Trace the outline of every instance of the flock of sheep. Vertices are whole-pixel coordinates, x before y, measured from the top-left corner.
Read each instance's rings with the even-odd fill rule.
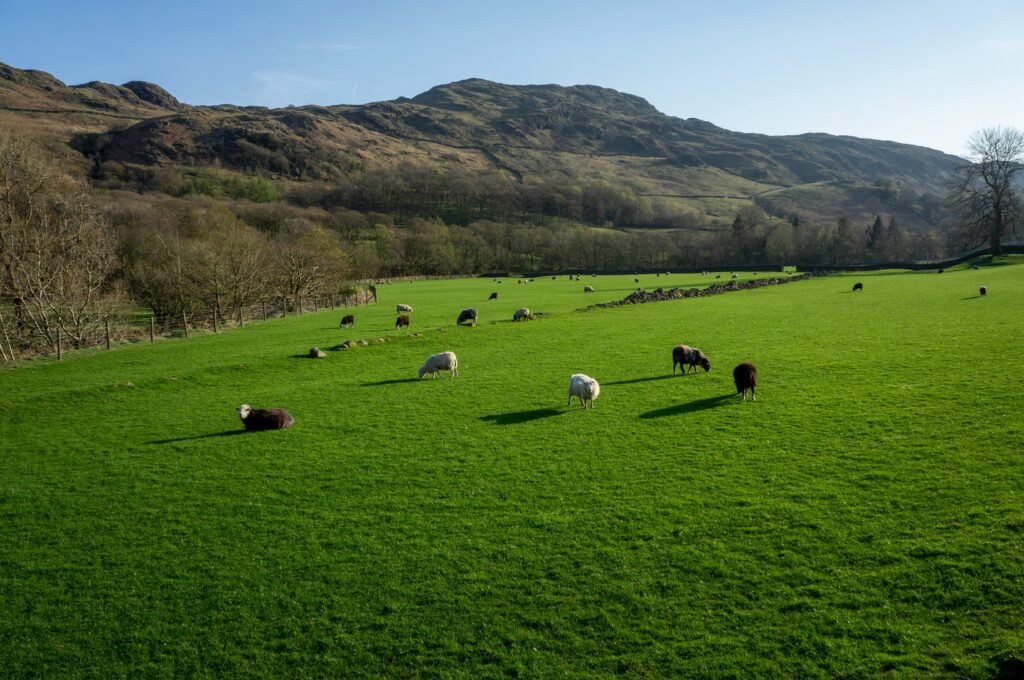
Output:
[[[247,403],[238,407],[238,413],[247,431],[282,429],[289,427],[294,423],[293,417],[281,408],[253,409]],[[673,376],[678,366],[684,375],[701,367],[706,373],[712,369],[710,359],[700,350],[681,343],[672,349]],[[581,373],[570,376],[567,405],[571,405],[573,398],[578,398],[583,409],[591,408],[600,394],[600,384],[593,378]],[[453,352],[447,351],[429,356],[418,371],[419,378],[429,375],[436,377],[447,370],[453,379],[459,375],[457,357]],[[757,369],[752,363],[742,362],[733,369],[733,378],[737,392],[745,401],[746,391],[750,391],[752,400],[756,401]],[[412,307],[405,304],[397,304],[396,330],[409,326]],[[479,318],[478,308],[468,308],[461,311],[456,321],[457,326],[468,322],[475,327]],[[522,307],[514,312],[512,320],[519,321],[533,319],[529,308]],[[346,328],[354,326],[354,315],[348,314],[342,318],[339,327]],[[855,282],[853,292],[863,291],[863,282]],[[987,297],[987,286],[981,286],[978,291],[981,297]],[[498,292],[491,292],[488,301],[498,300]],[[593,292],[594,288],[588,284],[584,288],[585,293]],[[569,275],[570,280],[579,281],[579,275]],[[517,283],[532,283],[535,279],[521,280]],[[315,348],[318,356],[323,355]]]
[[[246,431],[256,431],[284,429],[294,424],[294,419],[287,411],[278,408],[254,409],[249,404],[242,404],[238,409],[238,414]],[[600,396],[600,385],[596,379],[581,373],[570,375],[567,406],[571,404],[574,397],[579,400],[582,408],[594,409],[594,401]],[[681,343],[672,349],[673,375],[678,366],[685,375],[691,369],[696,373],[698,365],[706,372],[711,371],[711,361],[702,351]],[[418,370],[419,379],[429,374],[435,378],[447,370],[452,380],[459,375],[457,357],[454,352],[446,351],[428,357]],[[737,392],[745,401],[747,389],[751,392],[752,399],[756,401],[757,370],[753,364],[744,362],[735,367],[733,375]],[[410,325],[410,318],[413,308],[406,304],[397,304],[396,330]],[[480,316],[477,308],[468,308],[461,311],[456,322],[457,326],[469,322],[474,328]],[[524,307],[514,311],[513,321],[533,319],[529,309]],[[354,316],[348,313],[340,320],[339,327],[345,328],[354,327]],[[496,300],[498,295],[496,291],[490,295],[489,300]],[[594,292],[590,285],[584,287],[584,292]]]

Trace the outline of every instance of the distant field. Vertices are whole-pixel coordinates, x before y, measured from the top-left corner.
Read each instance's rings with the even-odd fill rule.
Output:
[[[1024,258],[975,271],[851,274],[676,302],[575,311],[589,304],[622,298],[635,288],[632,277],[540,278],[528,285],[479,279],[379,286],[380,304],[354,309],[356,328],[339,330],[340,310],[267,322],[221,334],[89,352],[0,371],[0,675],[11,677],[120,677],[567,676],[988,677],[1024,656],[1024,421],[1019,414],[1024,377]],[[288,431],[243,434],[234,409],[242,403],[288,408],[297,421]],[[712,372],[672,377],[670,351],[680,341],[699,347],[712,358]],[[594,411],[565,406],[568,376],[585,371],[603,385]],[[454,380],[416,380],[416,370],[428,353],[456,351],[462,375]],[[730,369],[744,359],[758,364],[761,381],[756,404],[734,397]],[[383,336],[394,340],[306,360],[308,348]],[[641,276],[643,287],[702,286],[715,281],[698,275]],[[394,304],[412,304],[414,337],[394,337]],[[453,327],[458,310],[473,305],[482,313],[477,328]],[[508,321],[520,305],[546,314],[528,323]]]

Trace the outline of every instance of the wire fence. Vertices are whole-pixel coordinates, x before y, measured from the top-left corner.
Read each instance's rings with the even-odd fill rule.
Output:
[[[222,309],[216,313],[213,309],[162,315],[135,309],[113,311],[93,320],[87,327],[79,327],[73,332],[66,331],[55,321],[45,333],[19,328],[14,313],[0,314],[0,360],[7,362],[26,357],[56,355],[60,360],[66,352],[97,348],[109,349],[125,343],[154,342],[159,339],[174,338],[190,338],[198,334],[216,333],[274,319],[329,309],[342,310],[378,302],[376,287],[371,285],[354,293],[322,296],[269,298],[253,304]]]

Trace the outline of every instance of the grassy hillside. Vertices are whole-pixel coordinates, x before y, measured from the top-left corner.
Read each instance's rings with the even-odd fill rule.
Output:
[[[942,152],[904,144],[821,134],[776,137],[727,131],[706,121],[665,116],[640,97],[596,86],[513,86],[474,79],[439,86],[417,96],[359,106],[252,107],[183,105],[156,84],[135,82],[118,86],[95,82],[71,87],[45,73],[21,70],[0,64],[0,127],[39,142],[77,172],[130,187],[163,190],[149,175],[156,168],[221,167],[283,181],[344,185],[374,171],[414,166],[440,173],[469,172],[478,179],[492,172],[517,185],[579,185],[601,180],[674,205],[681,220],[704,219],[714,228],[729,224],[737,209],[750,204],[750,197],[775,189],[797,187],[809,202],[793,204],[822,221],[902,212],[900,224],[913,230],[942,225],[942,219],[884,195],[870,206],[846,204],[845,197],[869,190],[872,183],[887,177],[918,193],[942,194],[959,160]],[[707,197],[732,199],[729,216],[706,204]],[[479,182],[478,190],[490,194],[510,190]],[[466,180],[458,179],[447,189],[463,192]],[[823,189],[826,183],[842,188],[842,197]],[[650,225],[627,222],[616,226],[667,226],[654,220]]]
[[[1024,595],[1020,452],[1024,447],[1019,407],[1024,262],[935,274],[886,272],[833,277],[685,301],[573,312],[588,303],[621,298],[633,288],[632,278],[593,278],[594,295],[564,278],[523,285],[475,279],[382,286],[380,305],[356,310],[356,329],[337,330],[337,311],[279,320],[219,335],[83,354],[0,371],[0,646],[9,676],[156,677],[431,675],[450,677],[642,675],[671,676],[988,676],[1024,654],[1019,603]],[[233,408],[242,403],[289,408],[297,423],[288,431],[243,434]],[[672,377],[669,350],[679,341],[701,347],[714,362],[711,373]],[[598,378],[603,390],[592,412],[564,405],[568,375],[579,370]],[[462,374],[457,380],[416,380],[416,369],[428,353],[456,351]],[[760,367],[759,401],[742,402],[732,394],[730,369],[744,359]],[[310,346],[386,336],[394,340],[304,360]],[[398,301],[414,306],[412,335],[390,329]],[[703,276],[644,277],[643,285],[705,285]],[[453,327],[458,309],[473,305],[482,311],[477,328]],[[522,304],[548,314],[525,324],[506,321]]]

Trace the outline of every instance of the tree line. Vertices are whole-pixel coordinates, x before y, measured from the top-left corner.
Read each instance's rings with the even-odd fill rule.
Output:
[[[144,181],[166,190],[125,190],[123,182],[94,177],[92,186],[64,175],[26,144],[0,132],[0,345],[6,353],[42,351],[55,344],[58,331],[71,346],[88,344],[112,314],[147,308],[160,319],[200,314],[223,318],[261,301],[334,296],[354,282],[406,276],[546,271],[708,268],[742,265],[836,264],[945,257],[950,247],[966,247],[999,232],[1008,235],[1020,226],[1019,186],[1013,180],[1020,158],[989,169],[983,161],[968,165],[949,200],[959,196],[963,228],[950,245],[944,232],[908,230],[883,213],[865,225],[843,217],[831,223],[775,215],[754,203],[739,210],[728,229],[711,230],[691,215],[672,218],[690,228],[630,229],[629,224],[650,221],[654,208],[631,191],[596,182],[582,189],[558,185],[508,191],[509,182],[486,172],[475,184],[459,173],[452,179],[420,166],[372,173],[359,182],[333,186],[305,184],[277,187],[263,179],[206,172],[183,176],[172,170],[153,169]],[[1011,175],[990,182],[984,169]],[[1003,193],[984,200],[989,183]]]

